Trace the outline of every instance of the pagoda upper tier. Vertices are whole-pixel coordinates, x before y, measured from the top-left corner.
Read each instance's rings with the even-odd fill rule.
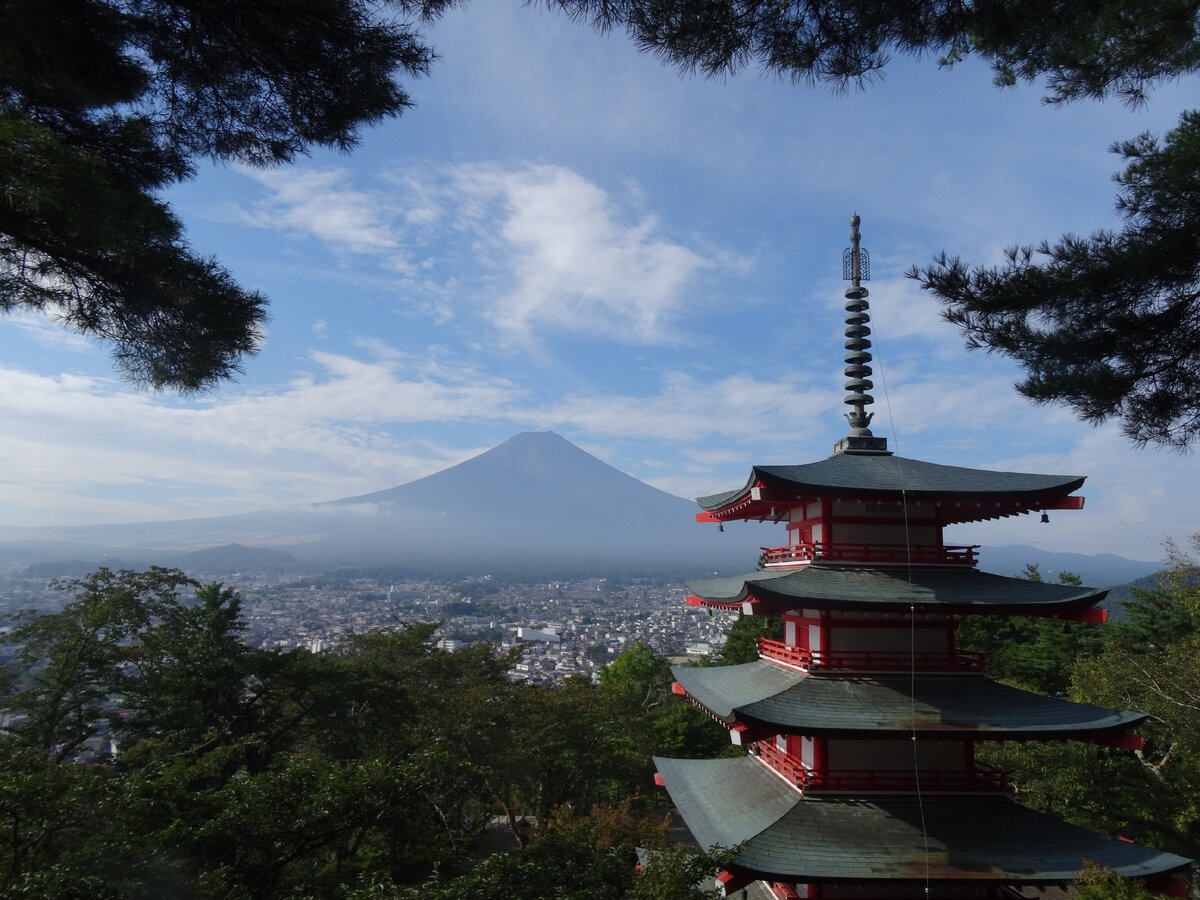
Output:
[[[1083,508],[1083,498],[1070,496],[1085,480],[1083,476],[1051,475],[996,471],[943,465],[897,456],[885,450],[843,450],[821,461],[803,465],[754,466],[743,488],[696,499],[703,511],[696,516],[702,522],[757,519],[781,521],[808,504],[825,501],[864,501],[878,503],[901,503],[933,507],[935,524],[941,525],[988,520],[1042,510]]]

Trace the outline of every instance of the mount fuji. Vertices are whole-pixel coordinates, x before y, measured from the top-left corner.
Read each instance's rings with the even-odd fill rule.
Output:
[[[740,571],[752,566],[761,543],[780,542],[775,528],[746,526],[723,533],[695,522],[695,504],[655,488],[599,460],[553,432],[521,433],[476,457],[426,477],[377,492],[289,509],[201,519],[121,525],[7,529],[0,533],[0,567],[56,560],[120,559],[120,564],[175,565],[205,550],[207,565],[216,565],[215,548],[236,548],[244,565],[246,546],[285,552],[301,566],[382,565],[441,572],[517,571],[553,575],[638,572],[685,575]]]

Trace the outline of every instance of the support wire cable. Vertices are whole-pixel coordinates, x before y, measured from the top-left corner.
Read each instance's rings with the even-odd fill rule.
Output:
[[[910,706],[912,755],[914,782],[924,848],[925,864],[924,892],[927,898],[930,894],[931,878],[931,858],[921,782],[915,694],[917,677],[916,656],[916,605],[910,602]],[[903,467],[900,455],[900,444],[883,367],[878,328],[876,325],[874,361],[877,369],[887,411],[901,491],[901,504],[905,541],[907,578],[911,592],[913,581],[913,568],[911,534]]]

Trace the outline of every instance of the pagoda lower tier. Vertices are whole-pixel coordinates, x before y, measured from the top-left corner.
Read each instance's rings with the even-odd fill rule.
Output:
[[[959,797],[802,795],[759,759],[749,755],[736,759],[693,760],[654,758],[659,777],[698,843],[704,848],[741,848],[723,879],[727,891],[756,880],[781,883],[800,896],[815,896],[823,884],[837,889],[837,896],[892,896],[905,885],[937,885],[943,896],[980,896],[1002,896],[977,890],[1007,886],[1062,884],[1073,880],[1089,860],[1124,876],[1146,879],[1153,884],[1188,866],[1191,860],[1117,839],[1110,839],[1043,815],[1003,795],[968,795]]]
[[[969,740],[1083,740],[1122,746],[1140,746],[1140,739],[1127,732],[1147,718],[1143,713],[1111,709],[1039,695],[994,682],[981,675],[907,674],[903,675],[811,674],[761,659],[750,663],[723,667],[673,667],[678,690],[727,727],[738,745],[780,734],[825,738]]]

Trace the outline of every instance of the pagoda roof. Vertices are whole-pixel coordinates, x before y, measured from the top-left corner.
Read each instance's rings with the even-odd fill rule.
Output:
[[[707,850],[717,845],[742,848],[732,867],[766,880],[815,883],[826,882],[870,883],[925,880],[1022,884],[1064,883],[1073,879],[1089,859],[1127,877],[1154,877],[1183,869],[1190,859],[1103,836],[1048,817],[1010,799],[985,795],[939,799],[802,796],[758,760],[749,756],[731,759],[697,760],[654,758],[660,776],[693,836]]]
[[[696,502],[707,512],[699,516],[710,521],[717,520],[768,517],[770,505],[823,498],[897,500],[902,496],[911,501],[938,502],[941,524],[984,520],[1028,512],[1032,510],[1077,507],[1083,500],[1066,496],[1083,486],[1084,476],[1034,474],[977,469],[937,464],[881,452],[845,451],[810,464],[753,467],[745,486],[731,491],[698,498]]]
[[[702,604],[738,609],[755,614],[768,614],[803,607],[826,609],[889,612],[916,606],[918,611],[963,614],[1025,614],[1069,617],[1096,604],[1108,593],[1104,589],[1045,583],[987,573],[963,566],[923,567],[847,566],[814,563],[806,566],[769,568],[741,575],[688,582],[688,588]]]
[[[690,697],[724,722],[768,726],[773,733],[833,736],[907,737],[915,733],[939,738],[1035,739],[1118,735],[1143,721],[1147,715],[1046,697],[996,683],[980,675],[859,676],[830,674],[814,676],[762,660],[740,665],[719,667],[673,667],[674,677]]]

